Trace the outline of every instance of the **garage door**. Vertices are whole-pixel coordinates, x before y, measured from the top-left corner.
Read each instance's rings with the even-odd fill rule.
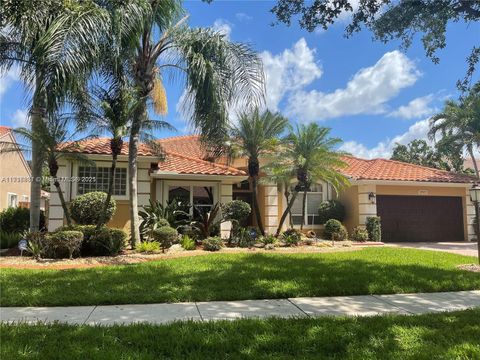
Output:
[[[382,239],[386,242],[417,242],[464,241],[464,236],[462,201],[461,197],[437,197],[415,196],[385,196],[377,195],[377,213],[381,217],[382,229]]]

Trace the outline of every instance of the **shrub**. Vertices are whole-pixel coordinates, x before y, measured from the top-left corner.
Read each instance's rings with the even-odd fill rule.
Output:
[[[91,192],[86,194],[79,196],[72,201],[70,206],[71,216],[75,222],[81,225],[88,225],[97,224],[101,217],[104,208],[104,204],[106,200],[107,194],[103,192]],[[116,210],[116,203],[112,198],[108,207],[106,215],[103,223],[106,224],[113,216]]]
[[[162,252],[163,252],[168,248],[175,242],[176,242],[178,238],[178,234],[177,230],[169,226],[164,226],[158,228],[153,231],[153,236],[154,240],[158,242],[162,248]]]
[[[135,250],[138,252],[145,253],[152,253],[160,251],[160,245],[158,242],[154,241],[150,242],[142,242],[137,245]]]
[[[83,239],[80,250],[82,256],[92,255],[92,247],[90,243],[91,238],[96,234],[97,230],[96,225],[73,225],[71,226],[65,225],[56,229],[55,232],[66,231],[73,230],[82,232],[83,236]]]
[[[161,218],[159,219],[158,219],[157,223],[157,227],[170,226],[170,224],[167,219]]]
[[[282,239],[285,243],[288,246],[297,245],[301,240],[301,233],[300,231],[296,229],[291,228],[286,230],[282,233]]]
[[[127,234],[121,229],[113,229],[104,227],[99,230],[94,232],[91,236],[88,243],[89,248],[90,252],[94,255],[103,256],[115,256],[125,249],[126,245]]]
[[[368,241],[369,237],[368,232],[365,228],[361,227],[356,227],[353,229],[352,238],[352,239],[356,241],[363,242]]]
[[[271,234],[268,234],[264,236],[259,238],[259,242],[264,245],[264,247],[271,244],[274,245],[278,242],[278,240],[275,236]]]
[[[238,229],[233,237],[231,242],[235,243],[238,246],[242,248],[249,248],[255,245],[256,239],[256,237],[254,237],[249,229],[243,228],[238,228]]]
[[[202,241],[203,249],[207,251],[218,251],[223,247],[223,243],[221,238],[219,237],[209,237]]]
[[[336,241],[346,240],[348,237],[348,233],[346,229],[341,223],[341,222],[335,219],[329,219],[325,224],[324,234],[324,238],[328,240],[338,240]]]
[[[0,249],[8,249],[16,246],[21,239],[22,238],[22,234],[17,232],[11,233],[0,230]]]
[[[68,257],[70,259],[72,258],[74,253],[80,254],[80,249],[83,239],[83,233],[79,231],[70,230],[68,231],[60,231],[49,234],[45,236],[45,252],[49,257],[56,258],[64,258]]]
[[[345,208],[339,201],[335,200],[327,200],[329,201],[324,201],[320,203],[319,208],[319,218],[320,224],[325,224],[329,219],[333,219],[337,220],[341,222],[345,219]]]
[[[222,214],[223,220],[232,222],[231,239],[237,237],[239,232],[245,228],[240,228],[240,226],[245,219],[250,215],[251,211],[250,205],[244,201],[240,200],[234,200],[222,205]],[[248,247],[252,245],[252,241],[250,239],[244,238],[242,233],[243,241],[241,246]]]
[[[36,232],[31,232],[26,235],[26,239],[28,244],[27,251],[36,259],[40,259],[45,252],[44,238],[44,234],[38,231]]]
[[[29,230],[30,216],[30,211],[28,208],[14,207],[10,207],[0,212],[0,228],[3,232],[10,233],[22,233]],[[40,213],[40,218],[39,229],[42,230],[45,228],[45,218],[44,213],[42,210]]]
[[[181,246],[186,250],[195,250],[196,248],[196,244],[194,239],[187,235],[183,235],[181,239]]]
[[[367,217],[366,222],[366,228],[368,232],[368,236],[370,240],[371,241],[380,242],[381,240],[381,219],[382,218],[374,216],[376,217]]]

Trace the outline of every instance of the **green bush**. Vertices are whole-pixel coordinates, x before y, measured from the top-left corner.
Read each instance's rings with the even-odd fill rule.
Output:
[[[36,259],[40,259],[45,252],[44,235],[42,232],[37,231],[35,232],[31,232],[26,235],[26,239],[28,244],[27,251]]]
[[[335,219],[329,219],[325,224],[324,234],[323,234],[325,239],[329,240],[333,240],[340,241],[348,239],[348,233],[346,229],[341,223],[341,222]]]
[[[141,242],[137,245],[135,250],[138,252],[143,253],[152,253],[160,251],[160,245],[158,242],[154,241],[150,242]]]
[[[55,232],[73,230],[82,232],[83,236],[83,240],[82,242],[80,251],[82,256],[92,255],[92,247],[90,243],[91,238],[96,234],[97,230],[96,225],[73,225],[71,226],[65,225],[56,229]],[[107,227],[102,227],[105,228]]]
[[[22,237],[22,233],[9,233],[2,230],[0,230],[0,249],[8,249],[17,246]]]
[[[335,219],[341,222],[345,219],[345,208],[339,201],[335,200],[327,200],[329,201],[324,201],[320,203],[318,213],[319,211],[319,220],[320,224],[324,224],[330,219]]]
[[[273,245],[277,243],[278,241],[278,240],[275,236],[271,234],[267,234],[266,236],[260,237],[259,242],[265,246],[268,245],[273,244]]]
[[[101,218],[107,194],[103,192],[91,192],[86,194],[79,196],[72,201],[70,206],[71,216],[76,223],[82,225],[96,225]],[[106,216],[103,223],[106,224],[113,216],[116,210],[116,203],[112,198],[106,212]]]
[[[369,237],[368,232],[365,228],[361,227],[356,227],[353,229],[352,238],[355,241],[363,242],[368,241]]]
[[[218,251],[223,247],[223,243],[221,238],[219,237],[208,237],[202,241],[203,249],[207,251]]]
[[[180,242],[183,249],[188,250],[195,250],[196,248],[196,244],[194,239],[187,235],[183,235]]]
[[[93,233],[90,238],[88,244],[91,254],[99,256],[116,256],[126,248],[126,244],[127,234],[121,229],[103,227],[99,230]]]
[[[178,234],[177,230],[169,226],[163,226],[158,228],[153,231],[153,239],[159,243],[161,247],[163,252],[178,240]]]
[[[29,230],[30,216],[30,211],[28,208],[14,207],[10,207],[0,212],[0,229],[7,233],[22,233]],[[42,230],[45,228],[45,218],[44,213],[42,210],[40,213],[40,218],[39,229]]]
[[[301,233],[298,229],[291,228],[286,230],[282,233],[282,239],[287,246],[297,245],[301,240]]]
[[[157,223],[157,227],[170,226],[171,226],[167,219],[161,218],[159,219],[158,219]]]
[[[74,254],[79,254],[81,245],[83,240],[83,233],[79,231],[69,230],[71,231],[60,231],[56,232],[46,235],[44,239],[45,251],[48,257],[55,258],[72,258]]]
[[[370,240],[371,241],[380,242],[381,240],[381,219],[382,218],[374,216],[376,217],[367,217],[366,222],[366,228],[368,232],[368,236]]]

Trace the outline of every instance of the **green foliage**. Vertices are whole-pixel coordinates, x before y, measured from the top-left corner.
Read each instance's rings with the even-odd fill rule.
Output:
[[[81,225],[91,225],[96,224],[100,221],[107,195],[105,192],[91,192],[80,196],[79,196],[72,201],[70,207],[72,220]],[[106,224],[113,216],[116,210],[116,203],[112,198],[107,209],[106,215],[104,219],[104,224]]]
[[[150,198],[149,205],[144,206],[142,211],[139,211],[139,215],[142,220],[140,224],[140,234],[143,241],[153,239],[153,231],[158,228],[164,226],[170,226],[177,228],[185,224],[187,219],[189,218],[188,209],[187,205],[175,200],[168,202],[166,206],[163,206],[161,202],[157,201],[152,201]]]
[[[215,252],[213,251],[218,251],[223,247],[223,243],[221,238],[219,237],[208,237],[202,241],[203,249],[206,251],[210,251]]]
[[[158,228],[153,231],[153,236],[154,240],[158,242],[162,248],[162,252],[163,252],[178,240],[178,234],[177,230],[169,226],[163,226]]]
[[[330,240],[340,241],[345,240],[348,238],[348,233],[346,229],[342,224],[341,222],[335,219],[329,219],[325,224],[324,232],[323,234],[325,239]]]
[[[42,232],[36,231],[38,232],[31,232],[26,235],[26,239],[28,244],[27,251],[31,254],[33,258],[38,259],[40,259],[44,253],[45,252],[44,235]]]
[[[6,249],[14,247],[18,245],[18,243],[22,238],[22,234],[20,233],[9,233],[5,231],[1,230],[0,231],[0,249]]]
[[[196,243],[194,239],[187,235],[183,235],[181,239],[180,243],[183,249],[188,250],[195,250],[196,248]]]
[[[369,235],[367,229],[362,227],[355,227],[353,230],[352,235],[351,233],[352,240],[360,242],[364,242],[369,240]]]
[[[244,201],[240,200],[234,200],[222,205],[221,208],[223,219],[226,221],[236,221],[241,222],[250,215],[251,211],[250,205]]]
[[[278,239],[272,234],[266,234],[266,235],[259,238],[259,242],[265,246],[270,245],[274,245],[278,243]]]
[[[366,227],[370,241],[380,242],[381,240],[381,218],[379,217],[367,217],[366,220]]]
[[[73,230],[82,232],[83,236],[83,240],[81,245],[81,249],[80,251],[82,256],[92,255],[92,248],[90,240],[96,234],[98,230],[96,225],[74,225],[68,226],[67,224],[56,229],[55,232]]]
[[[157,241],[145,242],[145,241],[138,244],[135,249],[137,252],[144,253],[154,253],[160,251],[160,245]]]
[[[282,234],[282,239],[287,246],[294,246],[298,244],[301,240],[302,235],[301,231],[298,230],[293,228],[292,228],[285,230]]]
[[[30,211],[28,208],[14,207],[10,207],[0,212],[0,229],[5,232],[10,233],[22,233],[29,230],[30,215]],[[40,213],[40,218],[39,229],[42,230],[45,228],[45,218],[43,210]]]
[[[328,200],[320,203],[319,208],[319,218],[320,224],[324,224],[330,219],[335,219],[341,222],[345,219],[345,208],[342,203],[336,200]]]
[[[93,233],[90,238],[88,244],[90,251],[93,255],[100,256],[115,256],[122,252],[126,247],[127,234],[121,229],[103,227],[99,230]]]
[[[202,239],[212,236],[218,235],[219,231],[219,225],[223,220],[218,216],[220,213],[220,206],[217,202],[208,212],[203,208],[193,206],[199,214],[199,218],[197,220],[193,220],[189,225],[197,232],[198,236]]]
[[[83,239],[83,233],[79,231],[69,230],[71,231],[60,231],[49,234],[46,235],[44,239],[45,247],[45,252],[49,257],[54,258],[72,258],[74,254],[79,254],[81,246]]]

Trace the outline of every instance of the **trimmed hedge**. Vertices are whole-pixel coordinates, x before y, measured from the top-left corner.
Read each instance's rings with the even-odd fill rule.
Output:
[[[369,240],[369,236],[368,232],[365,228],[359,227],[355,227],[353,230],[352,235],[352,239],[355,241],[364,242]]]
[[[328,220],[333,219],[343,222],[345,218],[345,207],[339,201],[335,200],[327,200],[329,201],[324,201],[320,203],[318,212],[319,214],[319,218],[320,224],[325,224]]]
[[[382,237],[381,236],[381,219],[382,218],[374,216],[376,217],[367,217],[366,220],[366,229],[367,229],[370,241],[380,242]]]
[[[29,230],[30,218],[30,209],[26,208],[16,207],[10,207],[0,212],[0,228],[3,232],[10,233],[22,233]],[[43,230],[45,227],[45,216],[43,211],[41,211],[40,216],[39,229]]]
[[[76,223],[82,225],[88,225],[97,224],[101,217],[106,199],[107,194],[103,192],[91,192],[86,194],[79,196],[72,201],[70,206],[71,216]],[[116,202],[111,198],[107,211],[106,217],[103,223],[104,224],[111,220],[116,210]]]
[[[83,233],[79,231],[70,230],[68,231],[60,231],[56,232],[46,235],[44,239],[45,253],[49,258],[72,258],[74,254],[80,254],[80,249],[83,239]]]
[[[325,224],[324,234],[323,234],[326,240],[340,241],[347,240],[348,238],[348,233],[345,227],[343,226],[341,222],[335,219],[329,219]]]
[[[93,255],[102,256],[115,256],[122,252],[126,247],[127,234],[123,230],[119,229],[109,228],[105,227],[94,233],[89,240],[89,246],[90,250]]]
[[[223,246],[223,242],[221,238],[217,236],[218,237],[209,237],[205,239],[202,241],[203,249],[206,251],[219,251]]]
[[[153,233],[154,240],[161,244],[162,252],[163,252],[178,240],[178,234],[177,230],[169,226],[163,226],[154,230]]]

